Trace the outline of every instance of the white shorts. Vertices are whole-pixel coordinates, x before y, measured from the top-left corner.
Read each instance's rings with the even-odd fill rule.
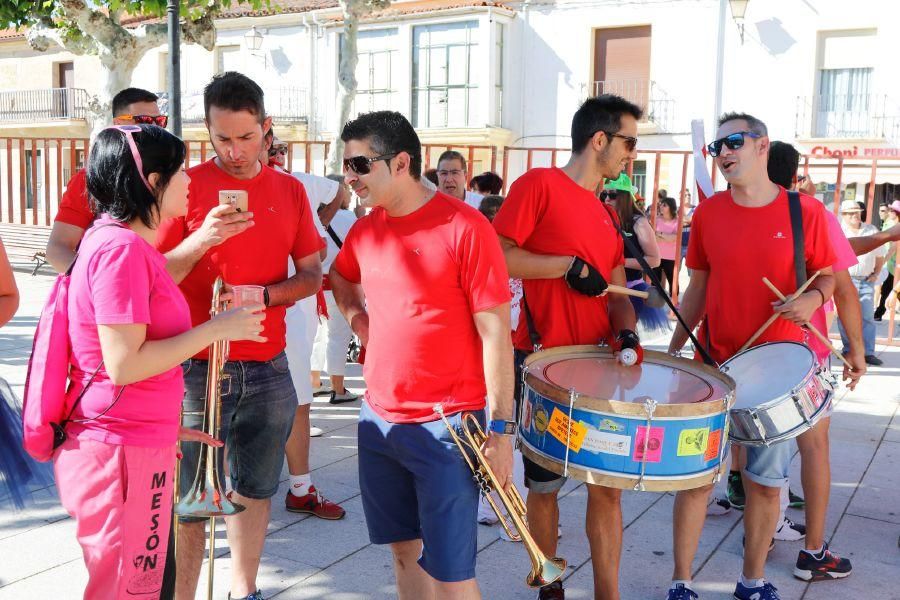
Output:
[[[312,352],[311,365],[314,371],[325,371],[331,376],[344,376],[346,372],[347,349],[353,334],[349,325],[337,305],[331,291],[325,291],[326,304],[329,315],[329,319],[324,319],[319,323]]]
[[[311,367],[311,354],[318,325],[317,304],[315,295],[300,300],[287,310],[285,321],[286,325],[286,347],[285,351],[288,359],[293,384],[295,388],[299,405],[307,405],[313,402],[313,392],[310,375]]]

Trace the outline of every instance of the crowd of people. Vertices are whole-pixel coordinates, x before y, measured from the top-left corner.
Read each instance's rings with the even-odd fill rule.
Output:
[[[811,345],[827,369],[829,352],[806,334],[807,324],[827,332],[827,307],[836,304],[850,387],[874,364],[874,320],[896,304],[897,292],[880,274],[895,252],[884,247],[895,238],[900,201],[881,207],[885,232],[863,224],[856,201],[842,202],[840,224],[812,194],[809,180],[798,176],[798,152],[771,140],[765,123],[744,112],[722,115],[709,150],[730,188],[693,206],[688,193],[679,203],[663,190],[646,209],[625,168],[636,156],[641,108],[615,95],[587,99],[572,117],[572,156],[563,167],[531,169],[513,182],[504,198],[504,181],[491,171],[472,176],[464,155],[449,149],[426,171],[418,136],[405,116],[388,111],[363,114],[342,126],[343,174],[327,178],[289,171],[287,145],[276,137],[259,85],[233,71],[215,76],[204,90],[205,121],[215,156],[185,171],[185,145],[167,131],[154,94],[129,87],[112,101],[113,124],[94,139],[87,167],[70,181],[52,232],[46,256],[55,269],[69,277],[70,378],[66,440],[52,453],[62,505],[74,517],[88,575],[84,598],[194,598],[205,553],[205,515],[173,515],[173,487],[188,493],[206,444],[218,449],[222,489],[244,510],[225,519],[231,555],[229,599],[262,600],[258,577],[271,509],[286,458],[290,477],[285,509],[338,520],[346,513],[312,483],[309,439],[323,433],[310,423],[310,404],[317,395],[336,405],[361,399],[346,386],[346,356],[351,340],[364,349],[365,394],[358,425],[359,486],[370,540],[391,548],[399,598],[480,599],[475,575],[477,523],[497,521],[479,507],[479,490],[452,437],[464,414],[472,413],[487,432],[482,454],[501,487],[514,486],[514,445],[525,358],[538,348],[606,344],[628,369],[624,350],[643,356],[639,334],[667,324],[666,311],[608,291],[610,285],[646,291],[656,281],[672,293],[677,262],[683,257],[691,277],[677,306],[717,364],[730,359],[773,310],[780,316],[756,342],[795,341]],[[763,569],[773,539],[806,539],[793,573],[807,582],[847,577],[853,567],[830,550],[823,536],[830,484],[827,417],[795,439],[802,459],[803,500],[788,489],[791,442],[733,452],[727,499],[710,499],[712,485],[678,492],[673,513],[674,565],[668,600],[697,600],[690,576],[706,515],[736,508],[744,510],[744,559],[734,590],[736,600],[779,600]],[[589,483],[585,524],[597,600],[617,600],[623,539],[621,490]],[[556,557],[562,475],[523,456],[528,529],[544,555]],[[797,290],[791,252],[788,190],[799,189],[803,231],[802,262],[817,278],[797,299],[774,303],[765,287],[733,285],[766,276],[783,292]],[[221,426],[214,437],[202,432],[209,377],[221,390]],[[227,340],[229,356],[220,373],[209,373],[210,345]],[[806,527],[784,518],[787,502],[805,503]],[[235,303],[236,286],[260,286],[259,301]],[[541,600],[566,598],[559,579],[539,588]],[[224,279],[226,310],[212,310],[214,281]],[[687,331],[675,328],[668,350],[676,355],[687,342]],[[222,192],[250,199],[244,207],[221,200]],[[180,481],[173,478],[178,439],[181,443]],[[0,292],[10,286],[0,259]]]

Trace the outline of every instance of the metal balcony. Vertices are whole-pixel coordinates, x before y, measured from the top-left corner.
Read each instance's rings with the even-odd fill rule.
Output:
[[[840,95],[817,95],[797,98],[795,126],[795,135],[799,138],[865,139],[881,139],[896,140],[900,135],[900,106],[885,94],[844,94]]]
[[[78,88],[57,88],[53,89],[15,90],[0,92],[0,122],[13,123],[37,123],[49,121],[80,119],[87,119],[88,111],[87,107],[89,96],[86,90]]]
[[[626,79],[622,80],[611,80],[595,81],[593,85],[593,95],[608,94],[614,94],[622,97],[639,106],[643,111],[642,123],[651,123],[656,125],[660,132],[672,132],[676,124],[675,113],[675,102],[655,81],[647,79]]]
[[[308,117],[307,104],[307,92],[305,88],[285,87],[264,89],[264,99],[267,116],[272,116],[275,122],[306,122]],[[186,123],[193,123],[204,122],[204,109],[203,90],[188,92],[182,92],[181,101],[182,111],[182,120]],[[158,92],[160,109],[163,113],[168,113],[168,94],[164,92]]]

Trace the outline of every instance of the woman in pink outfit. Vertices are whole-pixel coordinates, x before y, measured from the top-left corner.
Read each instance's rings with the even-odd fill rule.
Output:
[[[660,253],[660,270],[668,284],[669,294],[674,287],[672,287],[676,254],[676,243],[678,222],[676,205],[673,198],[667,196],[659,198],[657,218],[655,228],[657,243]],[[660,280],[664,279],[661,274]]]
[[[101,132],[92,146],[87,171],[87,185],[95,213],[101,215],[84,237],[72,268],[69,292],[70,382],[66,405],[74,411],[66,430],[67,438],[54,454],[54,471],[62,504],[74,520],[89,576],[83,598],[93,600],[128,598],[149,600],[159,598],[172,510],[172,483],[178,438],[222,445],[204,433],[181,428],[179,418],[184,386],[180,363],[217,340],[261,340],[262,305],[232,309],[192,329],[188,305],[166,268],[166,260],[155,248],[157,225],[164,219],[186,214],[189,177],[183,170],[184,142],[158,126],[114,126]]]

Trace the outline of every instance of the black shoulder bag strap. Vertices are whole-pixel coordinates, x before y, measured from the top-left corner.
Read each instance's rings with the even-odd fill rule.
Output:
[[[341,249],[343,244],[341,240],[329,223],[329,225],[325,228],[327,232],[338,248]]]
[[[642,252],[638,250],[627,234],[623,230],[618,222],[618,217],[609,206],[604,203],[603,204],[610,216],[610,220],[634,258],[637,260],[645,274],[650,278],[651,282],[662,296],[680,324],[686,331],[696,350],[707,365],[718,367],[718,364],[712,359],[707,350],[699,341],[691,330],[687,325],[668,293],[663,290],[661,282],[653,270],[646,261],[643,256]]]
[[[524,280],[523,285],[521,306],[524,313],[528,330],[529,336],[534,352],[541,350],[542,346],[540,336],[536,328],[531,311],[528,306],[524,290]]]
[[[807,278],[807,274],[805,256],[804,233],[802,219],[802,208],[800,200],[799,193],[795,191],[788,191],[788,201],[793,241],[793,254],[796,283],[798,289],[804,284]]]

